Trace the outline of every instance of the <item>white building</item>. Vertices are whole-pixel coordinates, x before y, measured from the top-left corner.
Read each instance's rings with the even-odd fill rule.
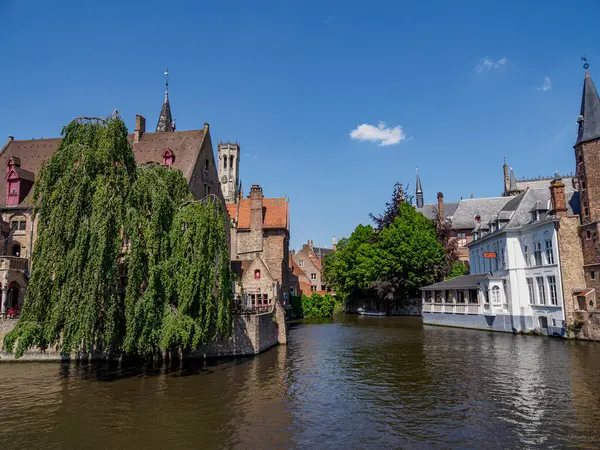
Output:
[[[473,231],[473,241],[468,244],[471,274],[435,284],[422,288],[424,323],[512,332],[525,332],[536,331],[546,335],[565,335],[565,323],[557,233],[557,226],[560,220],[552,211],[550,188],[542,189],[529,189],[511,199],[486,223],[477,223]],[[579,213],[579,194],[569,187],[565,192],[569,214]]]

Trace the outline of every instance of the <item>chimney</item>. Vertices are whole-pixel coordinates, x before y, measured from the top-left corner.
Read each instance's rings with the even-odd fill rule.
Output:
[[[308,244],[312,249],[313,245],[313,240],[308,240]]]
[[[474,198],[474,194],[472,192],[470,195],[471,200],[472,199]]]
[[[134,143],[138,143],[143,134],[145,134],[146,121],[144,117],[138,114],[136,114],[136,125],[134,133]]]
[[[251,207],[250,228],[251,231],[258,231],[262,230],[263,226],[263,193],[262,188],[258,185],[252,185],[250,192]]]
[[[552,206],[552,210],[555,215],[559,217],[567,217],[567,210],[565,192],[565,186],[557,172],[555,178],[551,181],[550,188]]]
[[[438,218],[440,222],[445,220],[444,209],[443,197],[443,193],[438,191],[437,195],[438,205]]]
[[[509,184],[509,175],[508,166],[506,163],[506,159],[504,159],[503,169],[504,175],[504,196],[505,194],[506,196],[510,189]]]

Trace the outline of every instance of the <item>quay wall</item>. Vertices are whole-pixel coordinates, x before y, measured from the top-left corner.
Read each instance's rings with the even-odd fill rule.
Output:
[[[534,317],[525,315],[516,315],[500,314],[493,316],[488,316],[480,314],[454,314],[434,312],[423,312],[423,323],[427,325],[433,325],[454,327],[514,333],[523,333],[536,332],[541,334],[565,336],[565,329],[561,327],[549,325],[547,329],[541,330],[534,325]]]
[[[407,303],[401,306],[396,305],[392,305],[388,311],[388,315],[395,316],[422,316],[422,298],[415,298],[409,300]],[[376,303],[372,300],[368,299],[356,301],[351,304],[344,305],[344,313],[357,314],[359,308],[364,308],[368,310],[378,310]]]
[[[287,326],[283,309],[276,306],[275,311],[271,313],[242,315],[233,316],[233,334],[228,338],[214,342],[195,351],[184,354],[184,358],[197,359],[203,359],[223,357],[250,356],[259,354],[280,343],[287,344]],[[93,355],[83,354],[62,354],[54,349],[48,349],[44,352],[34,349],[27,351],[22,357],[15,359],[14,355],[5,352],[2,348],[3,337],[15,327],[17,320],[12,319],[0,320],[0,361],[48,361],[88,359],[97,360],[105,359],[105,354],[98,353]]]

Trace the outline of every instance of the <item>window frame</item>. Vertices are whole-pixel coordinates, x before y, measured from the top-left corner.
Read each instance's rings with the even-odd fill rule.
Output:
[[[534,285],[534,281],[532,277],[527,277],[526,279],[526,283],[528,288],[529,300],[530,305],[534,305],[536,304],[535,293]]]
[[[553,248],[552,243],[552,239],[546,239],[545,242],[546,263],[546,264],[550,265],[555,264]]]
[[[547,278],[548,280],[550,303],[551,306],[558,306],[558,292],[556,282],[556,276],[554,275],[549,275]]]
[[[537,276],[536,279],[537,288],[538,292],[538,304],[541,305],[546,306],[547,304],[547,299],[545,285],[544,277],[540,276]]]

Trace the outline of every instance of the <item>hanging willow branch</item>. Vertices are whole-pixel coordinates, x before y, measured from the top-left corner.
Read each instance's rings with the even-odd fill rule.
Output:
[[[32,257],[32,272],[21,318],[14,330],[5,337],[4,347],[20,356],[33,345],[44,349],[58,344],[62,352],[83,351],[148,355],[178,347],[191,349],[231,330],[232,277],[225,232],[227,221],[219,203],[213,201],[187,204],[192,198],[185,179],[180,171],[156,165],[137,168],[124,123],[116,116],[105,120],[76,119],[63,129],[64,139],[48,164],[44,165],[34,187],[33,206],[38,222],[37,239]],[[124,298],[116,293],[119,275],[127,278]],[[125,241],[127,250],[123,256],[120,251]]]

